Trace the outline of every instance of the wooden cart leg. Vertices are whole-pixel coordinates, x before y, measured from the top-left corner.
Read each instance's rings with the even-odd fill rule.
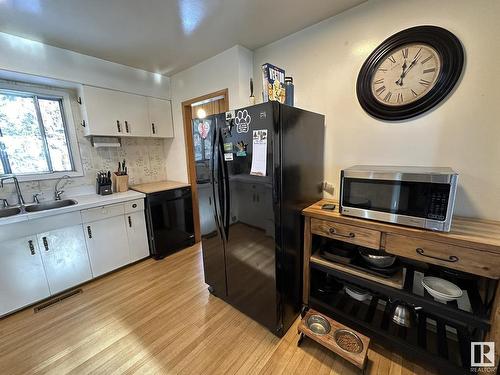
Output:
[[[299,336],[299,338],[297,342],[297,345],[299,348],[305,336],[303,333],[300,333]]]
[[[300,314],[302,319],[304,318],[307,313],[307,312],[309,309],[310,308],[306,305],[304,305],[301,310],[301,313]]]

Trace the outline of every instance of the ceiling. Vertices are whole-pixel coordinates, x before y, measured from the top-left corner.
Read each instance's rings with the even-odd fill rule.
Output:
[[[169,75],[182,70],[237,44],[253,49],[265,45],[359,4],[367,0],[135,0],[0,0],[0,31],[111,61],[161,74]]]

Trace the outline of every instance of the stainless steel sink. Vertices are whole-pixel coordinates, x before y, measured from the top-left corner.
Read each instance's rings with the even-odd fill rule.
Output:
[[[65,199],[67,200],[62,200],[46,202],[42,202],[38,204],[30,205],[25,207],[26,212],[35,212],[49,210],[64,207],[71,206],[77,204],[77,201],[70,199]]]
[[[21,211],[21,209],[17,207],[9,207],[11,208],[6,208],[0,209],[0,218],[10,217],[11,216],[19,214]]]

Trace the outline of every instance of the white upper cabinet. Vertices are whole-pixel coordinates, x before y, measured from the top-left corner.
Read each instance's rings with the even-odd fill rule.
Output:
[[[158,137],[162,138],[173,137],[173,131],[171,107],[170,101],[112,90],[83,85],[80,91],[82,114],[86,135],[130,137]]]
[[[149,97],[147,99],[148,103],[149,117],[149,125],[151,128],[151,136],[161,138],[169,138],[174,137],[172,115],[171,102],[167,100]]]
[[[150,128],[148,122],[148,114],[147,99],[143,96],[130,94],[126,93],[118,92],[118,96],[117,99],[121,117],[124,125],[124,132],[123,136],[150,137]]]
[[[121,106],[118,102],[119,92],[88,86],[83,86],[81,93],[82,108],[85,131],[86,135],[118,136],[122,136],[125,131],[123,120],[120,117]]]

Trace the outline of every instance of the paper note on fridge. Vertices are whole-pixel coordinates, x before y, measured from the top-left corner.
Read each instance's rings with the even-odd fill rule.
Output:
[[[257,176],[266,176],[267,154],[267,128],[262,130],[253,130],[253,144],[252,157],[251,170],[250,174]]]

